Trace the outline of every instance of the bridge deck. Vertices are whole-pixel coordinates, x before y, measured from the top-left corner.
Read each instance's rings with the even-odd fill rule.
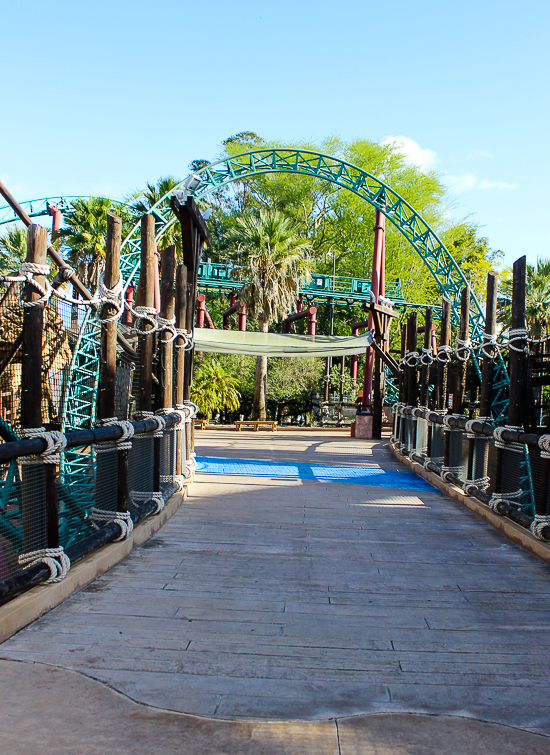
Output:
[[[550,734],[549,691],[550,569],[514,546],[468,511],[402,469],[384,443],[355,440],[341,435],[207,431],[197,434],[197,453],[217,465],[221,456],[234,461],[220,474],[199,472],[191,496],[158,535],[101,578],[1,646],[2,658],[37,661],[75,670],[102,681],[141,702],[167,709],[217,718],[316,719],[379,712],[413,712],[473,717]],[[355,484],[323,480],[318,465],[342,467]],[[239,459],[287,462],[283,465],[240,464]]]

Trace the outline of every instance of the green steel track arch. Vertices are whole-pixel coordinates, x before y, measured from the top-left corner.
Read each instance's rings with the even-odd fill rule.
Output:
[[[350,191],[384,213],[409,242],[425,263],[442,291],[451,301],[453,323],[458,324],[460,313],[460,291],[468,282],[453,257],[438,236],[410,204],[385,183],[366,171],[336,157],[307,150],[275,149],[256,150],[229,157],[208,165],[190,176],[175,187],[148,211],[154,215],[156,223],[155,233],[158,241],[176,219],[170,208],[170,198],[175,191],[181,190],[197,198],[201,198],[221,187],[240,180],[270,173],[284,173],[299,174],[325,180]],[[140,226],[138,222],[123,243],[122,271],[127,283],[139,273],[139,242]],[[470,327],[473,339],[481,341],[484,325],[484,313],[473,291],[471,301]]]

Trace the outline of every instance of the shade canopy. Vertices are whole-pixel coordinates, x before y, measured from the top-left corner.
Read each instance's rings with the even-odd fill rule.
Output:
[[[364,351],[374,341],[369,331],[360,336],[309,336],[290,334],[264,333],[243,331],[195,328],[194,333],[194,342],[196,351],[231,354],[262,355],[273,357],[319,357],[338,356],[356,354]]]

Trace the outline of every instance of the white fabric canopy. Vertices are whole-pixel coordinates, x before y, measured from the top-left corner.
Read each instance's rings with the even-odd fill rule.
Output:
[[[275,357],[316,357],[339,356],[361,353],[374,341],[368,331],[360,336],[307,336],[291,334],[262,333],[256,332],[195,328],[194,333],[195,351],[235,354],[260,355]]]

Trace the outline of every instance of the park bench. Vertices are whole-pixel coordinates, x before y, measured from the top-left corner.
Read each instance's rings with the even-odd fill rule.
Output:
[[[237,431],[241,431],[242,426],[247,426],[252,427],[253,431],[258,431],[261,426],[271,430],[271,431],[276,432],[278,423],[277,421],[261,420],[249,420],[247,421],[236,421],[235,423]]]
[[[195,429],[199,429],[202,430],[206,429],[208,423],[208,419],[195,419],[194,421],[194,425]]]

